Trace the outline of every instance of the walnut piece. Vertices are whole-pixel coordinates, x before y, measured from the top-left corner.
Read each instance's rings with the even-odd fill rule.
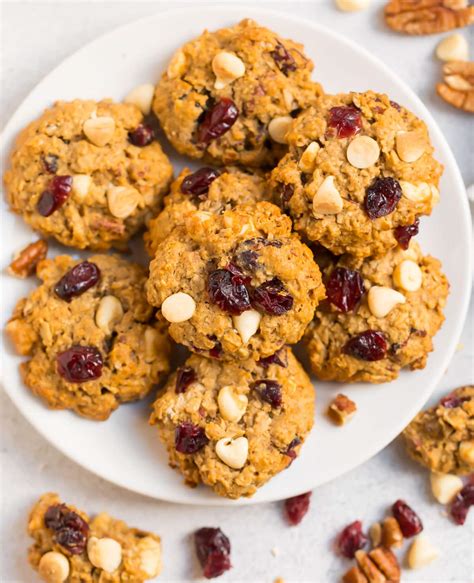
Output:
[[[394,30],[405,34],[420,35],[435,34],[470,25],[474,22],[474,6],[468,5],[466,0],[389,0],[384,11],[386,24]]]
[[[381,546],[367,553],[359,549],[355,555],[357,566],[353,566],[342,578],[343,583],[399,583],[401,574],[398,560],[391,550]]]
[[[8,273],[14,276],[22,279],[34,274],[35,273],[37,264],[46,257],[48,246],[47,242],[41,239],[28,245],[17,254],[7,269]]]
[[[443,67],[444,83],[438,83],[436,87],[438,95],[445,101],[456,108],[461,109],[467,112],[474,113],[474,61],[468,62],[459,61],[455,62],[448,62]]]
[[[357,410],[357,404],[343,394],[338,394],[331,402],[328,408],[327,413],[328,417],[337,425],[343,425],[351,419]]]

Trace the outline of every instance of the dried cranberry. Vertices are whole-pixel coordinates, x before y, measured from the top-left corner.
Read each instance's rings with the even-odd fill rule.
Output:
[[[283,352],[283,349],[282,349],[267,357],[263,357],[259,359],[258,364],[264,368],[268,368],[270,365],[274,364],[279,366],[283,368],[287,367],[286,353]]]
[[[334,107],[329,110],[328,129],[335,130],[335,134],[337,138],[349,138],[354,136],[360,132],[362,128],[362,119],[360,110],[353,106],[341,106],[337,107]]]
[[[220,528],[205,527],[198,530],[194,533],[194,539],[197,556],[203,570],[204,577],[209,578],[214,578],[219,576],[231,568],[230,554],[231,550],[230,541]]]
[[[397,500],[392,507],[392,511],[393,515],[399,524],[401,530],[404,537],[409,538],[419,534],[423,529],[423,525],[419,517],[405,501],[401,500]]]
[[[375,361],[383,359],[385,357],[388,347],[384,334],[381,332],[372,330],[368,330],[353,337],[347,342],[343,348],[344,353],[358,359],[368,361]]]
[[[281,407],[282,403],[282,399],[281,386],[277,381],[269,379],[263,379],[258,381],[251,383],[250,388],[257,391],[261,399],[266,402],[270,404],[272,408],[276,408]]]
[[[401,109],[401,107],[397,102],[390,100],[390,105],[398,111],[402,110]]]
[[[239,271],[237,274],[233,268],[229,269],[219,269],[214,271],[209,274],[207,287],[211,302],[215,304],[221,309],[231,314],[238,315],[250,308],[250,296],[245,284],[246,279]]]
[[[76,345],[56,355],[58,372],[66,381],[74,383],[80,383],[98,379],[102,373],[103,361],[101,353],[97,348],[90,346],[84,346]]]
[[[140,124],[136,129],[128,133],[128,138],[130,142],[134,145],[138,147],[144,147],[150,144],[154,141],[155,137],[153,128],[146,124]]]
[[[297,437],[295,437],[289,444],[285,453],[287,455],[291,458],[292,462],[297,456],[297,454],[295,450],[296,447],[301,444],[301,440]]]
[[[177,371],[175,390],[176,394],[184,393],[189,386],[197,380],[197,375],[193,368],[189,367],[181,367]]]
[[[209,441],[205,433],[204,429],[190,422],[184,422],[176,427],[175,434],[175,447],[178,452],[186,454],[190,454],[195,453],[204,447]]]
[[[48,507],[44,517],[44,522],[46,527],[54,531],[54,537],[57,543],[65,548],[72,554],[79,554],[83,552],[86,545],[89,528],[88,524],[76,513],[72,511],[64,504],[59,504]]]
[[[411,238],[417,235],[419,231],[419,219],[417,218],[413,224],[409,225],[396,227],[394,230],[394,235],[400,247],[405,250],[408,249]]]
[[[356,307],[365,291],[363,279],[359,272],[341,267],[337,267],[333,269],[326,282],[326,291],[328,300],[343,312],[347,312],[352,310]]]
[[[463,404],[462,403],[466,402],[470,400],[470,397],[459,397],[454,394],[449,394],[441,399],[439,404],[446,408],[454,408],[459,407]]]
[[[72,176],[55,176],[51,181],[47,190],[43,191],[37,203],[37,209],[40,214],[45,217],[48,217],[62,206],[66,201],[72,189]]]
[[[279,278],[276,277],[271,280],[265,282],[253,290],[252,295],[252,304],[253,306],[262,310],[271,315],[279,316],[289,311],[293,306],[294,299],[290,294],[282,293],[285,290],[283,284]]]
[[[402,191],[398,181],[390,177],[377,178],[371,186],[366,189],[366,194],[364,203],[366,212],[370,219],[374,220],[387,215],[393,212],[402,196]]]
[[[310,502],[311,492],[308,492],[285,500],[284,506],[286,515],[288,522],[292,525],[296,525],[300,523],[308,511]]]
[[[203,167],[193,173],[186,176],[181,183],[181,192],[185,194],[189,194],[197,197],[202,200],[207,196],[211,184],[216,178],[220,176],[220,172],[219,171],[209,167]]]
[[[279,204],[283,210],[288,210],[289,202],[292,197],[294,193],[294,186],[289,184],[279,184],[277,191],[277,195],[279,199]]]
[[[296,61],[293,57],[284,46],[281,42],[278,41],[274,50],[270,52],[271,56],[282,73],[288,76],[288,73],[297,69]]]
[[[218,359],[221,357],[222,353],[222,347],[221,342],[217,341],[214,346],[214,347],[209,350],[209,356],[212,358]]]
[[[81,554],[85,550],[87,539],[82,533],[75,530],[71,528],[66,527],[58,531],[55,537],[56,542],[64,548],[74,555]]]
[[[54,288],[56,295],[62,299],[68,302],[73,298],[81,295],[97,283],[100,277],[100,270],[96,264],[88,261],[83,261],[67,272],[57,283]]]
[[[229,98],[221,98],[205,113],[203,118],[198,127],[197,134],[197,141],[202,144],[207,144],[213,140],[219,138],[231,128],[238,118],[239,112],[234,102]]]
[[[465,522],[470,506],[474,505],[474,484],[468,484],[462,488],[462,489],[456,496],[451,506],[451,515],[456,524],[463,525]]]
[[[362,532],[362,525],[361,521],[355,521],[344,528],[338,537],[337,542],[337,547],[340,553],[345,557],[350,559],[354,557],[356,551],[365,547],[368,541],[368,537]]]
[[[43,156],[42,160],[44,167],[47,172],[51,174],[55,174],[57,172],[58,166],[58,156],[51,154],[50,154]]]
[[[253,272],[259,267],[258,262],[258,258],[259,256],[257,252],[252,250],[245,250],[238,254],[235,259],[238,264],[244,269],[249,270],[247,271]]]

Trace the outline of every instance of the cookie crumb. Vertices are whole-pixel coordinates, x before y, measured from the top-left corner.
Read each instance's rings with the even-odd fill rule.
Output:
[[[341,426],[348,422],[354,415],[357,410],[357,404],[343,394],[339,394],[330,402],[327,412],[327,416],[337,425]]]

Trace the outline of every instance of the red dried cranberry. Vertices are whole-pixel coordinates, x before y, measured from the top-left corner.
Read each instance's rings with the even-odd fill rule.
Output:
[[[347,342],[343,348],[343,352],[346,354],[361,360],[370,361],[375,361],[383,359],[385,357],[388,347],[384,334],[381,332],[372,330],[368,330],[353,337]]]
[[[230,554],[231,550],[230,541],[220,528],[204,527],[195,532],[194,537],[196,552],[199,561],[203,570],[204,577],[209,578],[214,578],[219,576],[231,568]]]
[[[289,311],[293,306],[293,298],[290,294],[282,293],[285,290],[283,284],[279,278],[276,277],[271,280],[265,282],[253,290],[252,295],[252,304],[255,308],[260,309],[271,315],[279,316]]]
[[[186,454],[190,454],[195,453],[204,447],[209,441],[205,433],[204,429],[190,422],[184,422],[176,427],[175,434],[175,447],[178,452]]]
[[[362,525],[361,521],[355,521],[344,528],[338,537],[337,544],[338,551],[345,557],[350,559],[354,557],[356,551],[365,547],[368,541],[368,537],[362,532]]]
[[[221,342],[217,341],[214,346],[214,347],[209,350],[209,356],[212,358],[218,359],[221,357],[222,353],[222,347]]]
[[[419,517],[405,501],[401,500],[397,500],[392,507],[392,511],[393,515],[399,524],[401,530],[404,537],[409,538],[419,534],[423,529],[423,525]]]
[[[287,519],[290,525],[298,525],[309,510],[310,499],[312,492],[308,492],[285,500],[284,506]]]
[[[218,138],[227,132],[231,128],[238,118],[239,112],[234,102],[229,98],[221,98],[205,113],[203,118],[198,127],[197,134],[197,141],[202,144],[207,144],[213,140]]]
[[[237,273],[234,268],[216,270],[210,273],[208,279],[208,291],[211,302],[215,304],[221,309],[231,314],[238,315],[250,308],[250,296],[245,284],[247,279],[239,272]]]
[[[182,367],[177,370],[175,390],[176,394],[184,393],[189,386],[197,380],[197,375],[193,368],[189,367]]]
[[[470,397],[459,397],[455,395],[457,394],[449,394],[441,399],[439,404],[446,408],[454,408],[459,407],[463,404],[462,403],[466,402],[470,400]]]
[[[85,550],[87,539],[82,533],[75,530],[71,528],[66,527],[58,531],[55,537],[56,542],[64,548],[74,555],[81,554]]]
[[[60,208],[66,201],[72,189],[72,176],[55,176],[51,181],[47,190],[43,191],[37,203],[37,209],[40,214],[45,217],[49,217],[54,212]]]
[[[50,154],[43,156],[42,160],[44,167],[47,172],[51,174],[55,174],[57,172],[58,166],[58,156],[51,154]]]
[[[86,546],[89,525],[76,513],[72,511],[64,504],[59,504],[48,507],[44,517],[44,522],[46,527],[54,531],[54,535],[55,541],[66,549],[72,554],[79,554],[83,552]]]
[[[463,487],[461,491],[457,494],[451,506],[451,515],[456,524],[463,525],[465,522],[470,506],[474,505],[474,484],[470,483]]]
[[[258,364],[264,368],[268,368],[270,365],[274,364],[279,366],[283,368],[287,368],[286,353],[281,349],[268,357],[263,357],[259,359]]]
[[[363,279],[359,272],[341,267],[336,267],[329,276],[326,283],[326,291],[328,300],[343,312],[347,312],[352,310],[356,307],[365,291]]]
[[[289,444],[285,453],[287,455],[291,458],[292,462],[297,456],[297,454],[295,450],[296,447],[301,444],[301,440],[297,437],[295,437]]]
[[[144,147],[150,144],[155,140],[154,131],[152,127],[146,124],[140,124],[136,129],[128,133],[128,138],[130,142],[134,145],[138,147]]]
[[[417,218],[413,224],[409,225],[396,227],[394,230],[394,235],[400,247],[405,250],[408,249],[411,238],[417,235],[419,231],[419,219]]]
[[[100,270],[96,264],[88,261],[83,261],[67,272],[57,283],[54,288],[56,295],[60,298],[68,302],[74,297],[79,296],[95,285],[98,281],[100,277]]]
[[[281,386],[277,381],[269,379],[263,379],[258,381],[251,383],[250,388],[257,391],[261,399],[266,402],[270,404],[272,408],[276,408],[281,407],[282,403],[282,399]]]
[[[401,109],[401,107],[397,102],[390,100],[390,105],[398,111],[402,110]]]
[[[366,194],[364,204],[366,212],[370,219],[374,220],[392,213],[395,209],[402,196],[402,191],[398,181],[391,177],[378,178],[373,182],[371,186],[366,189]]]
[[[281,42],[278,41],[274,50],[270,52],[271,56],[282,73],[288,76],[288,73],[297,69],[296,61],[293,57],[284,46]]]
[[[337,138],[349,138],[354,136],[360,132],[362,128],[362,119],[360,110],[353,106],[341,106],[337,107],[334,107],[329,110],[328,129],[335,130],[335,134]]]
[[[97,348],[90,346],[84,346],[76,345],[56,355],[58,372],[66,381],[74,383],[80,383],[98,379],[102,373],[103,361],[101,353]]]
[[[209,167],[203,167],[193,173],[186,176],[181,183],[181,192],[185,194],[190,194],[202,200],[206,198],[211,184],[216,178],[220,176],[220,172],[219,171]]]

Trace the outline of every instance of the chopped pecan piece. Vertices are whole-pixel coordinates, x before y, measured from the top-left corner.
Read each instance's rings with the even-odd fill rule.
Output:
[[[357,409],[356,403],[343,394],[338,394],[331,402],[328,408],[327,413],[328,417],[335,423],[338,425],[343,425],[351,419],[355,413]]]
[[[403,542],[403,535],[398,522],[394,517],[388,517],[383,520],[382,526],[382,545],[387,548],[393,547],[398,548],[402,546]]]
[[[7,270],[13,276],[23,279],[35,273],[37,264],[46,257],[48,246],[47,242],[41,239],[28,245],[18,253],[10,264]]]
[[[448,62],[443,67],[444,82],[437,84],[436,88],[439,95],[444,101],[457,108],[474,114],[474,62],[465,62],[459,61],[457,62]]]

